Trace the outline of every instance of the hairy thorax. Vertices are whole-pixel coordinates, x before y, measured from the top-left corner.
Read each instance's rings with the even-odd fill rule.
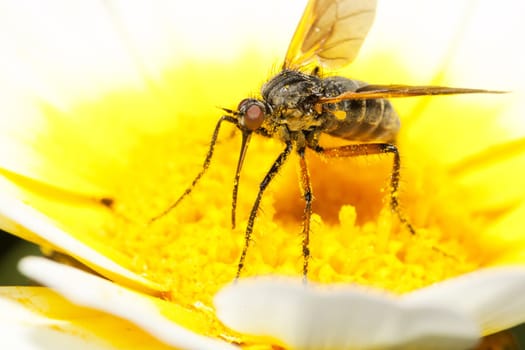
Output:
[[[399,119],[389,101],[382,99],[357,100],[323,104],[321,109],[316,105],[321,97],[333,97],[347,91],[355,91],[367,84],[362,82],[341,77],[332,77],[322,78],[318,76],[291,70],[284,70],[265,84],[262,89],[262,96],[266,103],[271,106],[270,117],[266,122],[266,127],[272,134],[276,134],[285,141],[290,139],[307,138],[310,133],[318,134],[323,132],[334,136],[352,141],[393,141],[400,127]],[[300,132],[304,135],[295,135]]]

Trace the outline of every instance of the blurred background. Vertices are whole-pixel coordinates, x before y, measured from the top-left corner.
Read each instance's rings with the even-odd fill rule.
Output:
[[[28,255],[42,255],[38,246],[18,238],[5,232],[0,230],[0,285],[4,286],[27,285],[31,284],[29,280],[18,272],[17,268],[17,264],[21,257]]]

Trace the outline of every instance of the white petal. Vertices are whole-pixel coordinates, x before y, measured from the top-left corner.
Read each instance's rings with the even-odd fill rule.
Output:
[[[41,213],[17,199],[6,194],[0,197],[0,219],[8,223],[13,222],[19,224],[28,230],[37,234],[46,241],[70,254],[88,266],[103,274],[111,276],[116,276],[127,285],[137,289],[149,292],[162,291],[162,287],[124,268],[96,251],[75,238],[71,235],[52,224],[51,220],[46,217]]]
[[[206,350],[204,349],[217,350],[237,349],[235,347],[223,342],[196,334],[172,322],[161,315],[158,308],[144,296],[118,286],[111,282],[74,268],[53,262],[43,258],[29,257],[21,261],[19,267],[22,272],[29,277],[53,289],[66,298],[76,304],[96,309],[127,319],[162,341],[170,345],[185,349]]]
[[[251,334],[276,337],[295,349],[343,349],[408,348],[443,349],[464,349],[474,345],[479,337],[479,330],[472,321],[463,315],[448,308],[433,305],[429,303],[415,306],[407,304],[400,299],[388,294],[356,287],[321,287],[310,284],[306,285],[296,280],[281,280],[265,278],[243,280],[220,291],[215,299],[218,317],[228,326],[238,331]]]
[[[444,305],[460,311],[476,320],[485,334],[494,333],[517,325],[525,321],[525,267],[507,267],[503,268],[495,268],[478,271],[439,283],[403,296],[407,302],[413,305],[425,304]]]
[[[32,350],[58,349],[99,350],[115,350],[115,348],[87,331],[80,328],[69,322],[46,317],[31,309],[32,304],[27,302],[27,293],[15,291],[9,291],[9,293],[3,287],[0,291],[0,349]],[[11,298],[9,298],[4,294],[10,294]],[[34,292],[35,296],[39,294]],[[15,295],[15,299],[11,296]]]

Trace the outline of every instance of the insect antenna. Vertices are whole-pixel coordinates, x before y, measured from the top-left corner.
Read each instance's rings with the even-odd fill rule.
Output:
[[[193,189],[198,182],[206,172],[209,167],[214,151],[220,128],[223,122],[228,122],[237,125],[237,119],[231,116],[226,115],[221,117],[217,123],[213,133],[207,153],[201,170],[196,176],[191,183],[177,200],[176,200],[162,212],[149,220],[149,224],[153,223],[167,214],[176,207],[177,207],[182,200],[191,193]]]

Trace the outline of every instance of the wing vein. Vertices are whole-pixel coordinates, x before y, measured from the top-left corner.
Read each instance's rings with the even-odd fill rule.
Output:
[[[376,0],[361,1],[351,0],[310,0],[302,16],[288,49],[283,67],[289,69],[302,69],[312,65],[325,67],[334,69],[341,68],[351,63],[357,55],[360,48],[373,22],[376,4]]]

